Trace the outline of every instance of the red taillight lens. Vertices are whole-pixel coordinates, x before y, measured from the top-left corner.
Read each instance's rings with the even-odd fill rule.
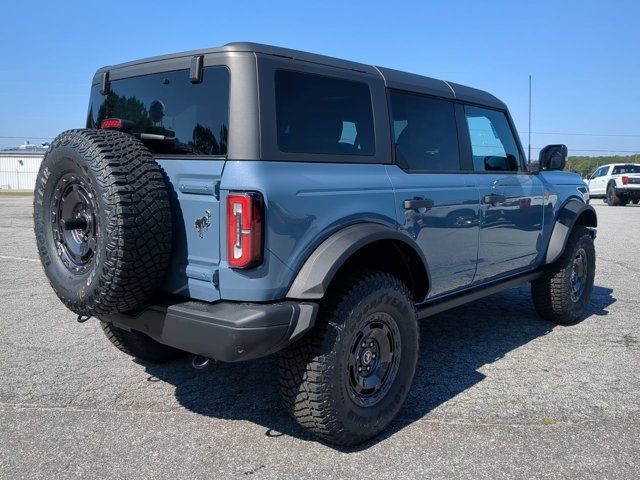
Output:
[[[228,265],[233,268],[249,268],[261,264],[263,251],[262,244],[262,233],[263,203],[260,194],[252,192],[241,193],[231,192],[227,198],[227,241]]]
[[[104,129],[121,129],[123,125],[122,120],[115,118],[108,118],[110,119],[106,119],[101,122],[101,128]]]
[[[623,176],[621,177],[622,183],[623,185],[627,185],[629,182],[629,180],[627,176]]]

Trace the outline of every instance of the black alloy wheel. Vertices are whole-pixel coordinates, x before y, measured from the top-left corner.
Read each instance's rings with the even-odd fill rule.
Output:
[[[95,193],[88,179],[80,174],[74,172],[63,175],[55,185],[51,206],[51,228],[57,254],[64,265],[71,273],[78,274],[82,273],[90,266],[95,253],[99,231],[99,224],[97,220],[98,206]]]
[[[392,316],[384,312],[375,312],[363,322],[363,324],[353,336],[352,345],[348,362],[347,388],[351,397],[356,404],[365,407],[375,405],[387,394],[397,374],[401,356],[401,339],[397,323]]]

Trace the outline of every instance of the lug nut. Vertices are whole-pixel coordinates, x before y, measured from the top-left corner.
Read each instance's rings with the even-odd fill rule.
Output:
[[[358,367],[358,371],[361,372],[362,372],[362,367]]]
[[[369,366],[367,366],[367,371],[370,371],[371,369],[371,367]]]
[[[364,341],[362,344],[362,348],[365,348],[366,347],[366,343]]]
[[[370,342],[369,346],[372,347],[374,346],[374,343],[372,342]]]

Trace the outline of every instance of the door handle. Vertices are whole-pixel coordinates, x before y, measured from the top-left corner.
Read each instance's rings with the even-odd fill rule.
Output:
[[[506,197],[507,196],[500,194],[493,193],[489,195],[485,195],[483,198],[483,202],[486,204],[494,206],[498,204],[502,203],[506,201]]]
[[[424,199],[426,198],[416,196],[412,199],[408,199],[403,202],[404,209],[409,210],[414,210],[418,211],[421,208],[430,208],[434,207],[435,203],[432,199]]]

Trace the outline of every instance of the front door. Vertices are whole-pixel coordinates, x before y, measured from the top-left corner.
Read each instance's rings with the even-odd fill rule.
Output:
[[[465,115],[467,120],[475,173],[471,175],[479,191],[481,218],[477,269],[474,282],[484,282],[533,268],[538,262],[541,251],[544,203],[545,196],[543,184],[539,177],[525,171],[523,157],[506,115],[500,111],[465,105]]]
[[[430,275],[430,297],[465,287],[472,283],[476,267],[479,226],[479,200],[478,191],[471,175],[462,173],[461,168],[456,119],[455,106],[452,102],[406,93],[390,92],[390,101],[393,123],[396,165],[390,165],[386,167],[394,189],[397,217],[403,231],[414,239],[426,257]]]
[[[597,169],[590,179],[588,184],[589,190],[591,195],[597,195],[606,196],[606,175],[609,169],[609,166],[604,166]]]

